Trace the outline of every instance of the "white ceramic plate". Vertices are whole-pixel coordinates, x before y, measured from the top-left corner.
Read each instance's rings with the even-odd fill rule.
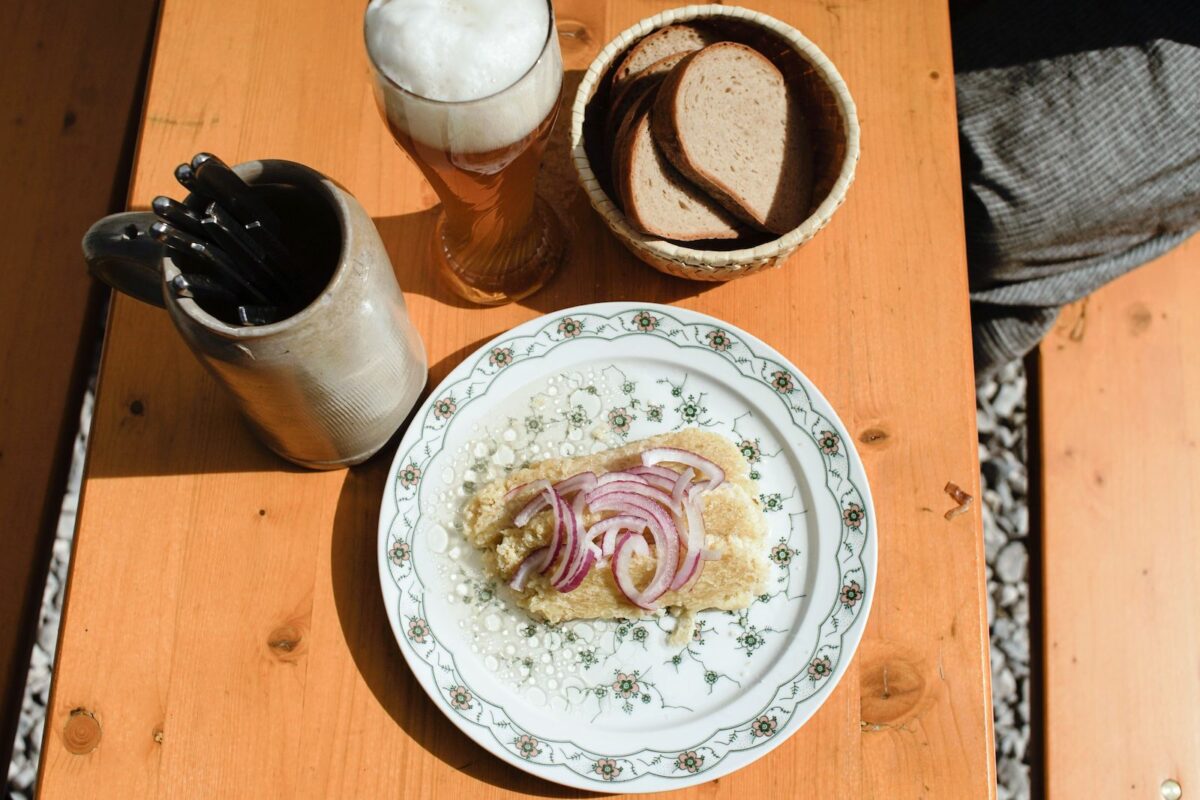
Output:
[[[413,672],[434,702],[462,731],[495,755],[546,780],[591,790],[658,791],[712,780],[760,758],[801,727],[833,690],[858,646],[872,599],[876,572],[876,521],[863,467],[842,424],[820,392],[780,354],[756,338],[715,318],[676,307],[609,302],[573,308],[532,320],[486,344],[453,370],[419,410],[398,448],[382,503],[379,536],[380,581],[393,632]],[[704,612],[690,646],[681,651],[665,643],[672,619],[538,623],[510,602],[505,585],[487,580],[475,550],[461,537],[457,516],[476,487],[530,461],[594,451],[685,426],[707,427],[736,441],[757,477],[769,526],[770,589],[743,612]]]

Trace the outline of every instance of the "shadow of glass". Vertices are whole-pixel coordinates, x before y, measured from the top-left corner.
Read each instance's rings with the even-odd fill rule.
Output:
[[[668,303],[705,292],[716,284],[689,281],[660,273],[639,261],[616,240],[593,209],[578,182],[570,148],[570,110],[584,70],[572,69],[565,72],[558,118],[548,139],[535,189],[555,210],[564,229],[568,245],[564,261],[546,286],[518,304],[543,313],[585,303],[627,300]],[[434,224],[441,207],[435,207],[422,211],[375,219],[403,291],[416,293],[455,308],[479,308],[455,295],[437,274],[433,246]]]
[[[484,783],[533,796],[561,798],[595,797],[599,795],[553,784],[528,774],[489,754],[455,727],[429,699],[406,664],[393,635],[378,591],[377,548],[378,510],[394,448],[389,446],[381,454],[348,472],[338,500],[331,540],[331,575],[335,605],[342,631],[354,663],[378,703],[417,745],[448,766]]]

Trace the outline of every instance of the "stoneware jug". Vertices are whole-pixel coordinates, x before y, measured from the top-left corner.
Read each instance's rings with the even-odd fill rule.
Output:
[[[420,337],[411,322],[390,261],[373,221],[351,194],[330,179],[304,165],[281,160],[261,160],[237,165],[234,172],[257,191],[279,188],[289,199],[288,218],[302,229],[320,253],[305,252],[310,262],[328,264],[315,279],[325,284],[313,300],[292,315],[271,324],[244,327],[222,321],[188,297],[179,296],[171,284],[182,268],[147,232],[156,217],[147,211],[106,216],[89,230],[82,244],[91,273],[115,288],[151,304],[164,307],[190,349],[232,397],[260,439],[283,458],[308,468],[329,469],[361,463],[380,449],[404,421],[426,383],[428,362]],[[201,212],[207,200],[190,194],[185,204]]]

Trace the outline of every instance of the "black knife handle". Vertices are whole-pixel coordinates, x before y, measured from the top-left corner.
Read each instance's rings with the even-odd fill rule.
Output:
[[[236,263],[224,251],[212,244],[192,236],[160,220],[149,227],[151,236],[170,250],[184,255],[197,257],[203,261],[215,275],[225,282],[227,287],[237,286],[256,302],[265,305],[271,304],[269,298],[244,276]]]
[[[265,325],[279,321],[281,317],[278,307],[272,306],[251,306],[243,305],[238,307],[237,312],[238,319],[241,324],[246,326]]]
[[[257,221],[273,231],[281,230],[282,225],[279,219],[240,177],[220,159],[207,153],[201,153],[194,158],[192,167],[199,190],[230,212],[234,218],[244,225]]]
[[[152,210],[163,220],[192,235],[203,238],[205,234],[200,216],[186,206],[166,196],[157,196],[152,203]]]
[[[206,311],[228,322],[232,322],[237,319],[237,311],[240,301],[236,294],[223,285],[205,275],[196,273],[183,273],[175,276],[170,286],[177,297],[192,299]]]

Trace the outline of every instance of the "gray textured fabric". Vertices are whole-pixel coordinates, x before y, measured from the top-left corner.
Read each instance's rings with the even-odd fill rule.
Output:
[[[1200,13],[1190,4],[1178,2],[1043,3],[1007,2],[978,5],[954,26],[954,47],[977,375],[1029,351],[1053,324],[1059,308],[1175,246],[1200,227]]]

